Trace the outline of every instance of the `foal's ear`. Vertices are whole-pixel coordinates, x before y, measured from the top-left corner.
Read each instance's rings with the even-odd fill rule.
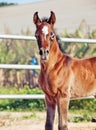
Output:
[[[35,12],[33,16],[33,21],[36,26],[40,24],[41,22],[41,21],[38,15],[38,12]]]
[[[52,11],[51,10],[51,14],[49,18],[48,23],[54,25],[54,24],[56,21],[56,17],[54,12]]]

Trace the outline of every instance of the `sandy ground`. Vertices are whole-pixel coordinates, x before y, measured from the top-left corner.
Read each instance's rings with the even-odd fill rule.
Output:
[[[45,116],[45,112],[41,113],[42,112],[36,113],[25,112],[21,113],[15,112],[8,113],[10,112],[0,112],[0,130],[21,130],[19,129],[24,130],[44,130]],[[96,130],[96,123],[68,123],[69,130]],[[56,117],[55,122],[54,129],[57,130],[57,119]],[[32,118],[32,115],[37,116],[34,118]],[[29,117],[31,116],[31,118],[27,118]]]
[[[34,24],[33,23],[33,15],[35,11],[38,11],[40,15],[40,17],[47,16],[48,16],[50,15],[50,11],[53,10],[56,14],[57,21],[55,25],[56,30],[57,28],[58,33],[63,33],[66,28],[69,32],[74,32],[77,27],[79,26],[82,19],[85,19],[87,23],[91,28],[91,29],[96,28],[96,16],[95,18],[96,12],[96,0],[46,0],[46,1],[29,4],[25,5],[21,5],[6,7],[0,7],[0,34],[6,33],[10,32],[14,34],[18,34],[22,31],[20,30],[26,30],[28,27],[31,31],[32,29],[32,34],[34,34],[35,28]]]

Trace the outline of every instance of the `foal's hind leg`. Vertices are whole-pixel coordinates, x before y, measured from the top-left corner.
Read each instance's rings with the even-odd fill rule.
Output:
[[[45,130],[53,130],[53,126],[55,114],[56,104],[56,99],[52,97],[46,96],[45,95],[46,102],[46,106],[47,114],[46,119]]]

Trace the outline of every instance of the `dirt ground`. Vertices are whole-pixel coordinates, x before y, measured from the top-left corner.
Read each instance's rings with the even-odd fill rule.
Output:
[[[0,130],[21,130],[19,129],[24,130],[44,130],[45,116],[46,116],[45,112],[41,113],[43,112],[34,113],[28,112],[0,112]],[[93,123],[89,122],[91,123],[68,123],[69,130],[96,130],[96,123]],[[58,120],[56,116],[55,122],[54,129],[57,130]]]

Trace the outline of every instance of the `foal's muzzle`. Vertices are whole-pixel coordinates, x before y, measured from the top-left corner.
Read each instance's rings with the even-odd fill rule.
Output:
[[[41,48],[39,52],[41,60],[45,61],[48,60],[49,54],[49,49]]]

